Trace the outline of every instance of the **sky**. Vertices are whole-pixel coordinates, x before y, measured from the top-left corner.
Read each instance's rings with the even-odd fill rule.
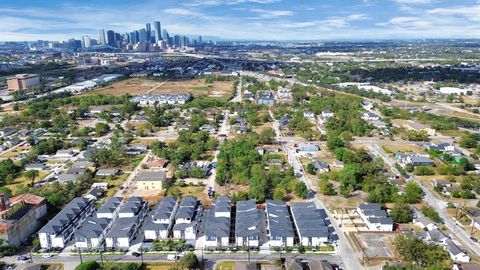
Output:
[[[97,39],[99,29],[112,30],[122,33],[143,28],[146,22],[161,21],[162,27],[167,28],[170,34],[214,36],[225,39],[256,40],[347,40],[390,39],[443,38],[480,38],[480,0],[139,0],[4,0],[0,0],[0,40],[5,41],[36,40],[65,40],[73,37],[80,39],[84,34]]]

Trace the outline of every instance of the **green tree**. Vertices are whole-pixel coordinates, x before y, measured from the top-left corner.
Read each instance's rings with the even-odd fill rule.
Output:
[[[276,134],[274,129],[269,127],[267,128],[265,128],[260,132],[259,137],[259,143],[262,144],[272,144],[275,142]]]
[[[284,189],[280,187],[278,187],[274,189],[273,198],[275,200],[284,200],[286,195],[286,193]]]
[[[402,202],[396,202],[390,214],[390,216],[395,223],[408,223],[412,221],[413,219],[413,213],[409,206],[406,204]]]
[[[87,261],[82,263],[75,268],[77,270],[96,270],[101,269],[100,264],[98,262],[94,261]]]
[[[298,181],[295,185],[295,195],[303,199],[307,198],[308,193],[308,189],[304,182]]]
[[[31,186],[34,186],[35,182],[35,178],[38,177],[39,173],[39,171],[37,170],[29,170],[24,173],[24,176],[30,179],[31,181]]]
[[[105,123],[100,122],[95,125],[95,132],[97,136],[102,136],[107,133],[110,129],[109,125]]]
[[[422,188],[417,184],[413,182],[408,182],[405,186],[405,193],[403,196],[404,203],[405,202],[410,204],[412,203],[416,203],[420,202],[421,198],[422,198],[423,192]]]
[[[308,163],[307,165],[307,169],[306,167],[308,173],[314,175],[316,171],[315,167],[312,163]]]
[[[332,183],[326,178],[322,178],[319,182],[319,187],[320,193],[322,193],[324,195],[336,195],[337,193],[334,188]]]
[[[332,151],[338,148],[343,148],[345,145],[344,141],[339,137],[335,137],[337,136],[333,137],[329,137],[327,141],[327,148]]]

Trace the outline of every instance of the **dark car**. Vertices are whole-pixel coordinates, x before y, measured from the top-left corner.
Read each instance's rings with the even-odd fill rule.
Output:
[[[472,236],[472,237],[469,238],[474,242],[478,242],[478,239]]]
[[[138,257],[142,255],[138,252],[132,252],[132,255],[136,257]]]

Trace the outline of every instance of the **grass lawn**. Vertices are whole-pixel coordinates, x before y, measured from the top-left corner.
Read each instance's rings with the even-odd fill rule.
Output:
[[[222,261],[224,262],[217,263],[215,267],[215,270],[235,270],[235,262],[233,261]]]
[[[31,182],[31,180],[23,175],[23,172],[19,174],[18,175],[14,180],[14,182],[8,185],[5,185],[4,187],[12,191],[12,194],[16,194],[17,190],[20,185],[26,186],[30,184]],[[39,181],[40,180],[47,176],[47,175],[51,173],[48,171],[39,171],[39,175],[35,178],[35,182]]]
[[[141,155],[132,156],[128,156],[128,155],[122,158],[119,166],[116,167],[119,168],[124,171],[132,171],[141,161],[144,158],[145,154],[139,154]]]
[[[416,145],[403,145],[405,144],[399,145],[395,145],[392,144],[388,145],[383,145],[382,148],[386,153],[404,152],[423,153],[424,153],[423,149],[420,147]]]
[[[174,264],[175,263],[170,263],[164,262],[166,263],[160,262],[157,262],[153,263],[145,263],[145,270],[167,270],[171,269],[171,268]]]
[[[96,180],[99,182],[107,182],[109,186],[107,193],[107,197],[110,197],[114,195],[119,189],[119,188],[126,179],[130,174],[129,173],[125,173],[120,175],[112,178],[108,177],[96,177],[95,181]]]
[[[464,135],[469,134],[469,132],[460,130],[439,130],[438,132],[443,135],[445,136],[460,137]]]

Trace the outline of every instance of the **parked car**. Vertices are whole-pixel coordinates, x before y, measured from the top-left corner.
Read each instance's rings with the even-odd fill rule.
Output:
[[[31,259],[27,256],[23,255],[19,256],[17,256],[16,260],[18,261],[22,261],[22,262],[30,260]]]
[[[42,258],[49,258],[53,257],[53,254],[49,253],[46,253],[42,255]]]
[[[141,253],[137,252],[132,252],[132,255],[136,257],[142,256],[141,255]]]

